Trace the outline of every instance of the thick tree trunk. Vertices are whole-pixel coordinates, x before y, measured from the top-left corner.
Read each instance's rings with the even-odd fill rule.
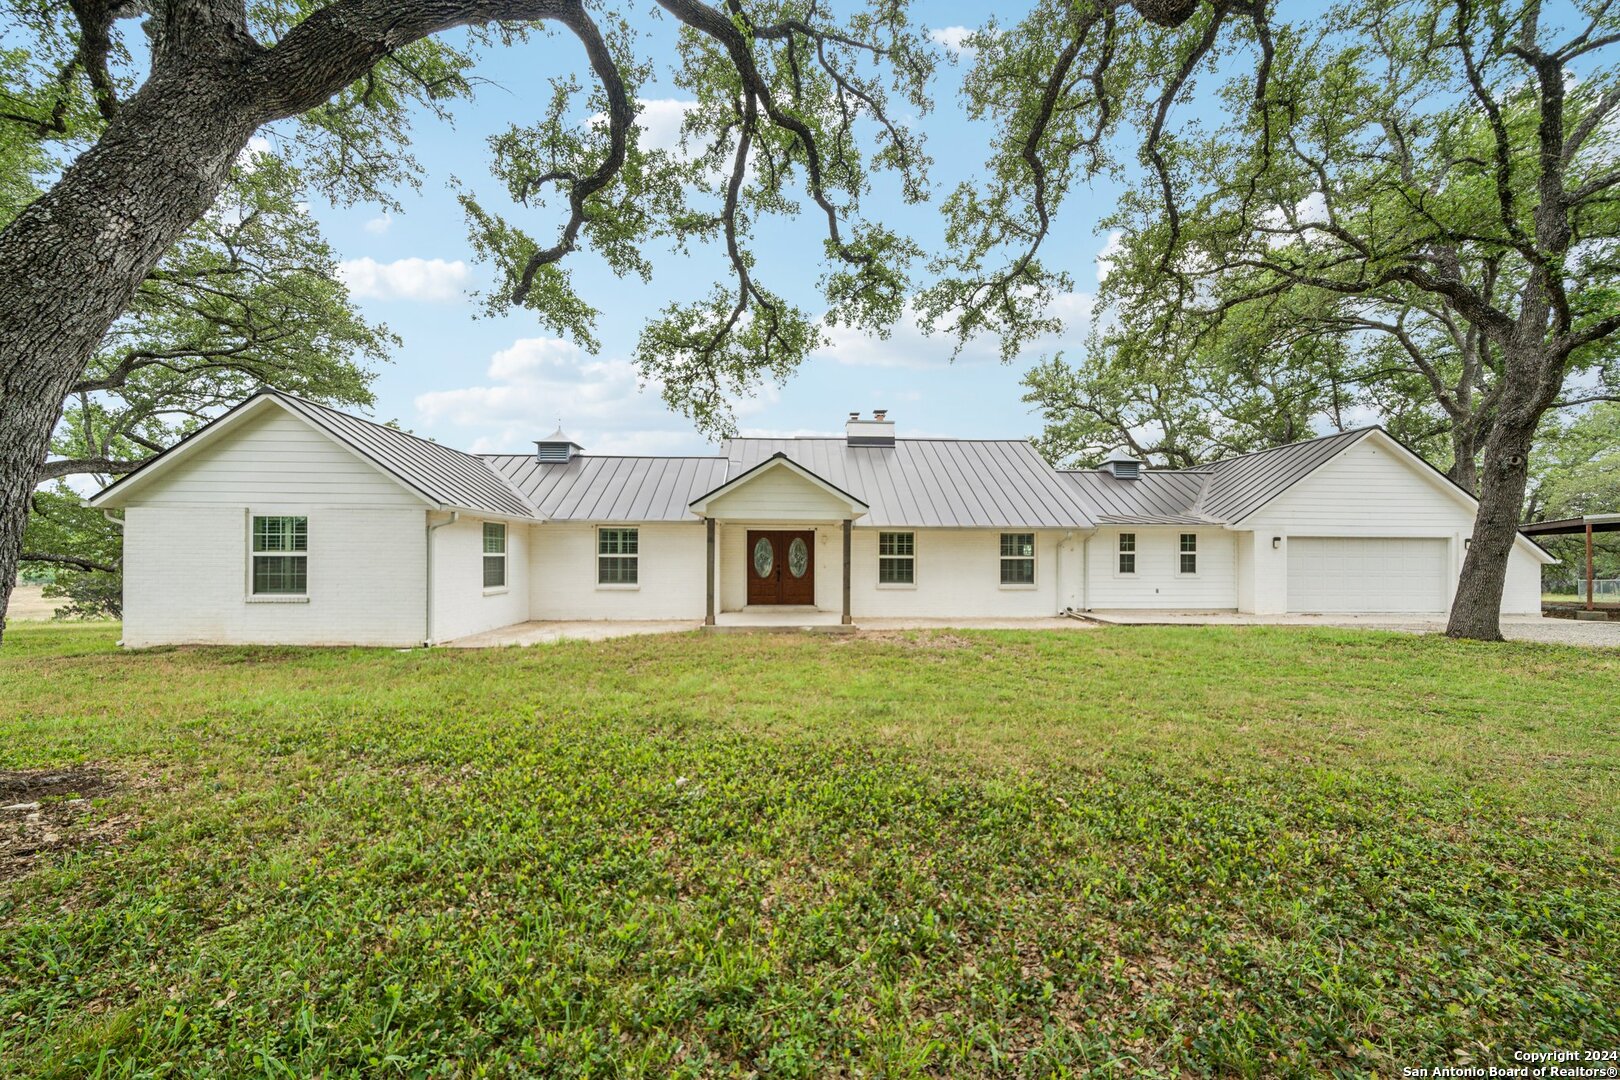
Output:
[[[1453,464],[1447,473],[1448,477],[1471,494],[1478,496],[1479,488],[1477,465],[1477,434],[1472,424],[1454,423],[1451,434],[1453,449]]]
[[[68,169],[51,191],[28,207],[0,235],[0,634],[16,575],[28,504],[66,394],[141,281],[167,249],[214,203],[233,162],[258,124],[233,66],[191,65],[178,74],[157,74],[122,109],[98,142]]]
[[[1500,612],[1508,563],[1516,540],[1529,470],[1529,453],[1535,430],[1535,421],[1510,426],[1499,420],[1486,440],[1480,477],[1478,512],[1446,630],[1448,636],[1489,641],[1501,641]]]

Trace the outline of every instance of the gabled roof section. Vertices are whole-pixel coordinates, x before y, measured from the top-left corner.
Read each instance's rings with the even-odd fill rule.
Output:
[[[728,472],[735,473],[718,486],[690,501],[689,506],[694,513],[703,513],[711,502],[726,495],[767,473],[779,469],[788,470],[846,504],[852,516],[865,516],[869,511],[869,505],[862,499],[807,468],[784,453],[779,452],[750,467],[738,472],[728,466]]]
[[[567,462],[543,463],[533,454],[483,455],[486,465],[506,479],[548,520],[610,522],[693,521],[689,502],[725,481],[726,460],[720,456],[656,457],[577,455]]]
[[[283,405],[352,447],[374,464],[426,493],[442,506],[526,518],[535,516],[533,510],[508,483],[476,456],[379,424],[281,393],[269,392]]]
[[[1342,432],[1222,460],[1198,469],[1205,477],[1203,488],[1189,511],[1223,522],[1234,523],[1241,521],[1334,457],[1379,428],[1371,427]]]
[[[143,484],[228,432],[243,419],[263,409],[278,407],[305,421],[430,505],[517,518],[532,518],[535,513],[515,491],[477,457],[277,391],[263,390],[88,500],[92,506],[105,505],[110,498]]]
[[[1095,518],[1071,489],[1026,440],[897,439],[892,447],[849,446],[843,437],[770,439],[742,438],[729,440],[724,448],[733,476],[779,454],[865,502],[870,509],[860,524],[879,527],[1090,528]]]

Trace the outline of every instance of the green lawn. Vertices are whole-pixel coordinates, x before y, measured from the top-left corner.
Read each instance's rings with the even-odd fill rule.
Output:
[[[114,627],[15,626],[0,653],[0,769],[72,771],[41,804],[52,837],[32,855],[21,811],[0,811],[11,848],[0,890],[0,1074],[190,1076],[350,1074],[685,1076],[1228,1074],[1263,1076],[1392,1073],[1407,1065],[1510,1062],[1513,1049],[1620,1047],[1620,652],[1294,628],[1121,628],[1071,633],[992,632],[854,637],[681,635],[476,653],[222,648],[118,653]]]

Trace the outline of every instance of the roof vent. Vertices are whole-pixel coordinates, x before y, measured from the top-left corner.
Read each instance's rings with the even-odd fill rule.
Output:
[[[1110,473],[1117,479],[1127,479],[1134,480],[1140,477],[1141,462],[1131,456],[1123,450],[1118,450],[1110,454],[1102,463],[1102,469]]]
[[[583,453],[583,448],[563,432],[560,427],[545,439],[536,441],[536,460],[541,463],[566,463],[579,454]]]
[[[895,422],[886,419],[887,410],[874,410],[873,418],[869,420],[862,420],[859,412],[851,412],[846,427],[846,444],[851,447],[893,447],[895,443]]]

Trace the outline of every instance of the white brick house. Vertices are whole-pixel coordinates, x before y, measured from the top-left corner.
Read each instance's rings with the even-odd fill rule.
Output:
[[[531,620],[674,619],[714,623],[737,611],[827,611],[850,623],[878,617],[1013,618],[1120,608],[1257,612],[1442,612],[1450,603],[1476,508],[1473,499],[1377,427],[1348,432],[1184,471],[1144,470],[1125,458],[1085,471],[1054,471],[1023,440],[896,439],[891,420],[851,418],[845,438],[731,440],[714,456],[628,457],[589,455],[559,431],[525,454],[473,456],[283,394],[264,391],[93,498],[92,505],[125,512],[125,644],[248,643],[411,645],[440,642]],[[1503,612],[1537,613],[1544,551],[1521,537],[1512,555]]]

